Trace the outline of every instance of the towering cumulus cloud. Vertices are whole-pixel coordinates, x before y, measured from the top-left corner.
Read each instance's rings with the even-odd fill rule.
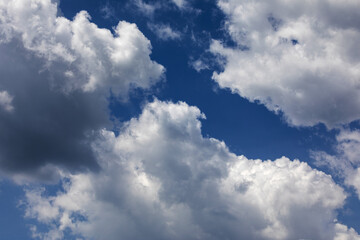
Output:
[[[0,0],[0,70],[1,74],[0,85],[0,167],[3,172],[30,173],[46,178],[54,176],[51,170],[55,166],[66,167],[70,169],[91,168],[95,170],[98,166],[90,145],[95,132],[109,125],[106,98],[111,90],[118,97],[126,99],[130,88],[149,88],[161,79],[165,68],[150,59],[151,47],[149,40],[139,31],[136,25],[121,21],[114,29],[114,34],[109,30],[99,28],[91,22],[89,14],[84,11],[80,12],[71,20],[59,16],[56,3],[49,0]]]
[[[63,191],[53,195],[45,194],[44,189],[28,189],[26,196],[26,217],[34,218],[49,228],[47,232],[38,231],[36,227],[32,228],[34,236],[49,239],[56,239],[68,234],[90,239],[258,239],[359,239],[357,233],[336,221],[336,209],[343,205],[345,197],[343,190],[332,181],[331,177],[296,160],[292,161],[284,157],[273,161],[252,160],[231,153],[223,142],[212,138],[204,138],[201,133],[201,124],[198,118],[205,118],[198,109],[181,102],[177,104],[155,101],[145,106],[141,115],[129,121],[117,138],[112,132],[103,131],[101,139],[92,146],[100,157],[101,171],[97,172],[67,175],[63,175]]]
[[[291,125],[302,126],[311,126],[321,122],[331,128],[340,124],[345,124],[360,118],[360,47],[360,2],[356,0],[341,1],[329,0],[299,1],[273,0],[261,0],[257,1],[245,0],[219,0],[218,4],[227,17],[226,28],[237,47],[227,47],[218,41],[213,41],[210,51],[225,57],[224,71],[220,73],[214,73],[213,78],[221,87],[230,89],[234,92],[251,101],[258,101],[266,106],[270,110],[277,112],[283,112],[286,119]]]

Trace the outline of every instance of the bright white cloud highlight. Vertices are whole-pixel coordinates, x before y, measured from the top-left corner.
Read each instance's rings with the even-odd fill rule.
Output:
[[[99,88],[103,88],[107,91],[110,86],[116,94],[126,95],[131,86],[148,88],[159,80],[164,71],[163,67],[150,59],[151,47],[150,42],[138,29],[135,25],[121,20],[114,29],[114,33],[107,29],[102,29],[90,21],[90,15],[85,11],[80,11],[72,21],[57,15],[57,4],[47,0],[18,0],[14,1],[0,0],[0,41],[7,42],[14,38],[20,38],[25,48],[47,60],[47,65],[51,65],[54,61],[62,61],[65,65],[64,76],[68,79],[64,88],[67,92],[78,88],[88,92]]]
[[[118,137],[108,131],[103,131],[102,137],[93,146],[99,156],[102,169],[99,173],[64,174],[63,179],[64,191],[50,197],[42,190],[27,190],[26,215],[50,227],[50,233],[39,233],[33,228],[35,236],[48,236],[52,233],[60,237],[67,229],[73,234],[82,236],[87,239],[255,239],[355,239],[359,237],[354,230],[335,222],[337,208],[342,207],[345,197],[343,190],[333,182],[330,176],[311,168],[305,163],[283,157],[274,161],[251,160],[231,153],[223,142],[212,138],[204,138],[201,133],[201,122],[197,119],[205,117],[198,109],[181,102],[176,104],[156,101],[145,106],[141,115],[127,122]]]
[[[277,112],[282,111],[289,124],[299,126],[311,126],[321,122],[325,124],[330,128],[356,120],[360,118],[360,47],[360,2],[356,0],[343,1],[325,0],[306,1],[266,0],[253,1],[249,0],[220,0],[218,4],[228,18],[225,25],[231,37],[239,47],[235,48],[226,47],[220,41],[213,41],[210,50],[215,54],[219,54],[226,58],[223,72],[213,74],[213,79],[223,88],[228,88],[232,91],[251,101],[258,101],[265,105],[269,110]]]

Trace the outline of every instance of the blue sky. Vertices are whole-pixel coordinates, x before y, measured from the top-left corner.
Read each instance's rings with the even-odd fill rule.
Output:
[[[360,39],[360,5],[357,0],[340,3],[328,0],[308,2],[294,1],[203,0],[101,1],[0,0],[0,132],[0,239],[158,239],[360,239],[360,218],[357,213],[360,209],[360,87],[360,53],[357,47]]]

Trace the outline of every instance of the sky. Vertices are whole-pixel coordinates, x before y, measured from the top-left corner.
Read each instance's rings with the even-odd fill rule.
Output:
[[[309,239],[360,240],[360,57],[360,2],[356,0],[337,1],[333,0],[300,1],[270,0],[0,0],[0,239],[8,240],[27,239],[95,239],[255,239]]]

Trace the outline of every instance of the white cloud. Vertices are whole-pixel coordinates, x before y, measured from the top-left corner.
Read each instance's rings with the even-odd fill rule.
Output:
[[[20,38],[25,48],[46,60],[49,66],[55,61],[60,61],[65,64],[68,72],[72,72],[73,77],[66,76],[68,80],[65,87],[67,91],[78,89],[85,91],[92,91],[103,88],[107,91],[111,87],[116,94],[126,95],[131,86],[148,88],[159,80],[164,71],[163,67],[150,59],[151,47],[150,42],[138,29],[135,24],[122,21],[114,28],[115,34],[107,29],[102,29],[90,21],[90,15],[85,11],[79,12],[72,21],[65,18],[57,16],[57,4],[47,0],[18,0],[14,1],[0,0],[0,11],[1,41],[9,41],[13,38]]]
[[[181,33],[178,31],[174,30],[168,25],[159,24],[155,24],[149,23],[147,26],[158,38],[165,41],[172,40],[176,40],[181,38]]]
[[[343,224],[337,223],[335,227],[336,229],[336,235],[334,239],[335,240],[359,240],[360,238],[360,237],[355,231],[353,228],[349,228]]]
[[[157,3],[151,4],[152,3],[147,3],[141,0],[135,0],[134,3],[136,5],[140,12],[141,12],[146,15],[146,16],[151,18],[153,17],[156,10],[162,7],[161,6],[161,5]]]
[[[10,112],[14,110],[14,108],[12,104],[13,97],[6,91],[0,91],[0,107],[1,107],[7,111]]]
[[[114,127],[110,119],[107,99],[111,90],[115,97],[125,100],[132,88],[148,89],[163,78],[164,67],[150,59],[151,49],[150,41],[141,33],[135,24],[121,21],[112,31],[100,28],[90,21],[90,15],[84,11],[79,12],[72,20],[59,16],[57,3],[50,0],[0,0],[0,87],[0,174],[14,179],[19,182],[31,180],[54,181],[58,175],[59,168],[64,168],[72,172],[87,169],[96,170],[99,166],[90,145],[100,129]]]
[[[187,1],[185,0],[171,0],[177,7],[181,9],[182,8],[183,8],[187,5]]]
[[[38,229],[35,225],[31,225],[30,228],[31,235],[32,239],[36,239],[51,240],[59,240],[64,239],[64,233],[56,229],[52,229],[51,231],[44,233],[40,233],[39,234]],[[77,239],[75,240],[79,240],[81,239]]]
[[[211,50],[214,54],[219,54],[225,57],[227,61],[222,73],[214,73],[213,78],[222,88],[229,88],[234,92],[251,101],[259,101],[269,109],[276,112],[282,111],[286,119],[291,125],[302,126],[311,126],[321,122],[331,128],[341,124],[345,124],[360,118],[360,52],[359,48],[360,40],[360,2],[356,0],[342,2],[331,0],[319,0],[311,1],[261,0],[257,1],[245,0],[220,0],[218,4],[228,18],[225,25],[228,32],[232,38],[240,47],[236,48],[225,47],[220,41],[212,41]]]
[[[181,102],[176,104],[156,101],[145,106],[141,115],[128,122],[117,138],[112,132],[103,130],[102,138],[93,146],[100,158],[101,172],[95,173],[65,174],[63,182],[64,191],[50,196],[36,189],[27,191],[27,215],[49,226],[49,230],[57,234],[66,230],[75,235],[80,235],[87,239],[254,239],[355,239],[359,237],[355,231],[335,221],[337,209],[342,207],[345,197],[343,190],[333,182],[330,176],[311,168],[305,163],[283,157],[274,161],[251,160],[231,153],[223,142],[212,138],[204,138],[201,133],[201,124],[198,118],[205,118],[198,109]],[[50,207],[49,211],[44,212],[41,206]]]
[[[312,157],[316,160],[316,164],[320,166],[326,166],[330,168],[333,172],[339,176],[344,179],[345,184],[354,187],[358,195],[359,200],[360,198],[360,134],[360,130],[346,130],[342,129],[336,138],[337,142],[335,147],[336,153],[335,155],[331,155],[325,152],[321,151],[312,151]]]
[[[205,69],[209,69],[209,66],[200,59],[196,59],[198,60],[193,61],[190,63],[193,68],[198,72],[200,72]]]
[[[111,5],[107,2],[105,5],[100,8],[100,12],[103,14],[103,18],[106,19],[116,19],[115,10]]]

